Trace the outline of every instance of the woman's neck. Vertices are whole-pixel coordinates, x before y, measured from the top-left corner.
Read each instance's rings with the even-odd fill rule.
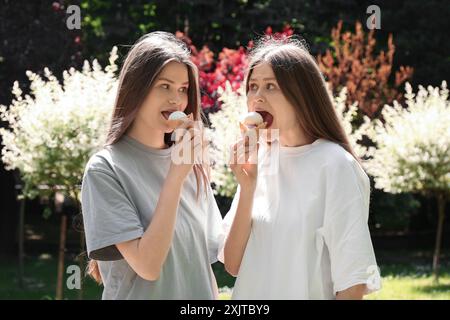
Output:
[[[295,147],[310,144],[314,141],[306,135],[304,134],[303,130],[299,127],[293,129],[282,132],[280,132],[280,142],[281,146],[288,147]]]
[[[162,131],[152,129],[136,123],[132,125],[132,126],[128,132],[127,135],[133,138],[143,144],[149,147],[156,149],[163,149],[168,148],[164,141],[164,132]]]

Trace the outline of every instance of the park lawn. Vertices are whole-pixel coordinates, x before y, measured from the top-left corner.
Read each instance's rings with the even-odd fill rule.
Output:
[[[365,297],[370,300],[438,299],[450,300],[450,266],[442,265],[439,285],[433,285],[430,266],[399,264],[381,266],[382,282],[382,290]],[[25,266],[25,281],[26,289],[18,288],[16,261],[1,262],[0,267],[0,299],[54,299],[56,282],[56,259],[48,255],[43,255],[39,257],[27,258]],[[230,299],[231,292],[235,279],[228,275],[221,264],[217,263],[213,267],[220,290],[220,299]],[[84,284],[84,299],[101,299],[102,288],[86,277]],[[77,291],[65,288],[64,299],[77,299]],[[66,267],[70,264],[76,264],[68,259]]]
[[[28,258],[26,259],[24,271],[24,282],[26,289],[21,289],[18,284],[18,274],[16,261],[9,261],[6,263],[2,262],[0,265],[0,299],[23,299],[42,300],[55,299],[56,286],[57,264],[56,259],[47,255],[41,255],[40,257]],[[85,278],[84,284],[83,299],[101,299],[102,288],[89,278]],[[69,290],[65,285],[64,299],[77,299],[78,290]],[[77,264],[73,261],[67,259],[65,267],[71,264]]]
[[[48,254],[43,254],[38,257],[29,257],[25,260],[24,277],[25,289],[20,288],[18,284],[18,270],[16,260],[4,261],[7,259],[2,259],[0,263],[0,300],[5,299],[30,299],[34,300],[51,299],[55,299],[57,267],[57,262],[55,257]],[[91,278],[84,278],[84,284],[83,299],[100,299],[102,292],[102,286],[97,285]],[[220,263],[216,263],[213,267],[220,288],[226,286],[232,287],[234,284],[234,278],[227,274]],[[64,294],[64,299],[72,300],[77,298],[78,290],[69,290],[65,285]],[[65,263],[65,268],[72,264],[78,264],[74,261],[69,259]]]
[[[433,285],[432,278],[431,276],[410,277],[393,276],[383,277],[383,288],[378,292],[368,295],[365,299],[372,300],[450,300],[450,277],[448,274],[441,277],[438,285]]]
[[[439,283],[434,285],[430,266],[416,265],[390,265],[381,268],[382,280],[382,289],[367,296],[366,299],[371,300],[450,300],[450,266],[444,263],[441,267]]]
[[[370,300],[450,300],[450,266],[446,265],[441,266],[440,279],[438,285],[433,284],[433,279],[431,275],[431,268],[427,265],[417,265],[396,264],[392,265],[386,265],[380,267],[382,278],[382,289],[366,296],[365,299]],[[221,287],[219,297],[222,301],[230,299],[232,286],[227,285],[226,287]]]

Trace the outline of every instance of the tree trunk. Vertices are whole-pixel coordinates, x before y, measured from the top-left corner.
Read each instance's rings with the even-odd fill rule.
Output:
[[[85,261],[84,256],[85,240],[84,233],[85,232],[81,231],[80,236],[80,251],[81,251],[78,257],[78,264],[81,272],[80,287],[78,294],[78,300],[83,300],[84,279]]]
[[[76,231],[80,233],[80,252],[77,258],[79,267],[81,274],[80,284],[80,288],[78,291],[78,300],[83,300],[84,290],[84,274],[85,274],[84,270],[86,269],[86,265],[84,257],[85,251],[85,237],[83,225],[83,221],[81,209],[81,205],[79,197],[79,192],[76,187],[70,190],[71,195],[71,199],[75,202],[73,202],[77,210],[75,214],[74,223],[74,227]]]
[[[437,284],[439,281],[439,262],[441,245],[443,228],[445,215],[445,201],[446,203],[445,195],[442,193],[438,195],[438,220],[436,237],[435,248],[433,259],[433,272],[434,282]]]
[[[19,283],[19,287],[24,290],[24,236],[25,204],[26,200],[21,198],[20,203],[19,219],[18,236],[18,263]]]
[[[60,237],[59,249],[58,266],[57,276],[56,299],[61,300],[63,299],[64,279],[64,260],[66,243],[67,221],[67,215],[61,213]]]

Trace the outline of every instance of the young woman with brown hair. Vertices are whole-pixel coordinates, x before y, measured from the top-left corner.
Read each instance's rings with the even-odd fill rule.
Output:
[[[217,299],[217,284],[210,266],[217,260],[221,219],[208,179],[208,167],[197,158],[189,157],[193,161],[181,162],[173,160],[174,151],[195,156],[195,152],[204,147],[202,136],[200,99],[197,69],[190,59],[189,52],[182,42],[169,33],[153,32],[141,38],[129,52],[120,73],[117,95],[112,120],[105,147],[91,157],[86,167],[82,185],[82,210],[88,255],[92,259],[89,264],[88,272],[104,284],[103,299]],[[174,143],[171,139],[171,132],[175,129],[168,118],[175,110],[184,112],[191,117],[179,123],[183,136]]]
[[[232,298],[237,299],[358,299],[373,289],[373,272],[376,262],[367,223],[369,210],[370,188],[369,179],[362,168],[339,121],[325,82],[315,61],[300,41],[294,39],[282,40],[262,40],[252,51],[246,81],[247,105],[249,111],[260,113],[272,138],[278,132],[278,139],[257,145],[258,163],[249,162],[252,146],[248,137],[234,145],[230,165],[239,183],[239,187],[230,210],[224,220],[224,232],[226,239],[221,258],[228,272],[237,277]],[[260,161],[263,153],[273,154],[265,159],[277,162],[276,170],[271,172],[264,171],[270,166]],[[244,143],[248,146],[245,154],[238,155],[239,145]]]

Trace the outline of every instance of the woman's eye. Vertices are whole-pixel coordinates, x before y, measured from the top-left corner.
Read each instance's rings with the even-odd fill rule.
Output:
[[[180,92],[185,93],[189,90],[188,89],[187,87],[182,87],[181,89],[180,87]]]
[[[274,84],[270,83],[268,85],[267,83],[267,88],[268,90],[272,90],[276,88]]]
[[[160,86],[164,89],[169,89],[169,85],[167,84],[163,84]]]
[[[255,84],[250,84],[249,88],[251,89],[249,90],[255,91],[253,90],[257,90],[257,85]]]

